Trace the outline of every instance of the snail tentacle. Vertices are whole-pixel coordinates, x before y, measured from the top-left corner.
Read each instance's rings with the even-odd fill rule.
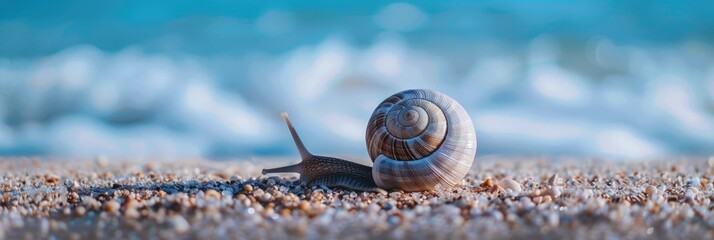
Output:
[[[330,187],[342,187],[355,190],[375,192],[386,192],[376,186],[373,179],[371,167],[333,157],[317,156],[310,153],[304,145],[289,118],[287,113],[283,112],[282,116],[291,133],[293,139],[297,148],[300,153],[302,161],[294,165],[262,170],[263,174],[276,173],[285,173],[292,172],[300,174],[300,181],[308,186],[319,185],[324,185]]]
[[[287,166],[275,168],[265,169],[262,170],[262,174],[264,175],[272,173],[282,173],[293,172],[298,173],[302,172],[302,167],[301,163],[297,163],[299,164],[295,164]]]
[[[312,157],[312,154],[307,150],[297,132],[289,119],[287,112],[282,112],[281,115],[290,131],[294,142],[300,154],[303,161]],[[267,169],[263,169],[262,172],[263,175],[273,173],[288,173],[292,172],[297,173],[303,175],[303,170],[302,166],[303,166],[302,162],[296,164],[282,167]]]
[[[283,112],[282,111],[281,116],[284,120],[290,131],[293,139],[298,150],[303,160],[313,155],[307,150],[307,149],[299,136],[296,131],[293,125],[289,119],[287,112]]]

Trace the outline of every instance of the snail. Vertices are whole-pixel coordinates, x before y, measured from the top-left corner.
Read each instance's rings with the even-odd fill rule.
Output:
[[[413,89],[397,93],[384,100],[374,111],[370,118],[366,132],[366,143],[369,155],[373,163],[372,167],[337,158],[314,155],[307,150],[285,111],[281,114],[289,129],[302,159],[300,163],[288,166],[263,170],[261,174],[294,172],[300,174],[300,182],[309,186],[322,185],[329,187],[340,187],[359,191],[380,192],[387,190],[399,189],[405,191],[420,191],[432,189],[439,184],[451,186],[457,184],[466,176],[475,158],[477,144],[475,131],[471,119],[463,107],[449,96],[433,90]]]

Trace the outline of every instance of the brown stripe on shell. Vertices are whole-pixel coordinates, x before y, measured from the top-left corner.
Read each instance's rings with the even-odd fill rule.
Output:
[[[387,110],[383,108],[376,110],[369,124],[366,137],[371,158],[375,159],[377,155],[383,154],[392,159],[404,161],[416,160],[432,154],[443,142],[447,134],[447,122],[446,117],[437,105],[426,99],[405,99],[395,104],[391,104],[392,108]],[[403,128],[396,119],[399,115],[398,111],[404,111],[416,108],[420,114],[419,121],[428,121],[415,127],[425,128],[412,131],[409,128]],[[408,94],[406,95],[428,97],[430,94]],[[396,132],[404,129],[412,132],[406,133]],[[410,138],[403,138],[404,135],[411,136]],[[433,96],[436,100],[441,98]],[[375,142],[375,138],[380,140]],[[392,127],[386,127],[390,125],[391,123]],[[385,138],[394,138],[389,140]]]

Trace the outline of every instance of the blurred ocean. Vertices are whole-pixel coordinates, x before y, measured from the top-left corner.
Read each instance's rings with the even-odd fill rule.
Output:
[[[367,121],[377,104],[392,94],[405,89],[428,88],[444,92],[458,100],[471,114],[478,134],[478,154],[528,154],[594,156],[636,159],[672,155],[714,155],[714,1],[699,1],[427,1],[396,3],[381,1],[357,1],[346,4],[334,1],[280,2],[247,1],[184,2],[172,1],[4,1],[0,1],[0,155],[92,156],[97,155],[142,158],[206,157],[221,158],[297,154],[279,112],[287,110],[306,144],[317,154],[367,157],[364,135]]]

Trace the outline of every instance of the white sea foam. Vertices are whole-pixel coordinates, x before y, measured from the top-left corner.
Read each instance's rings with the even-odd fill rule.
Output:
[[[306,143],[313,151],[326,154],[352,154],[366,157],[363,133],[369,116],[378,103],[391,94],[410,88],[430,88],[445,92],[461,102],[471,115],[477,128],[480,153],[534,153],[598,155],[631,158],[644,158],[664,154],[686,154],[709,153],[714,142],[712,103],[712,67],[700,68],[672,60],[686,53],[675,45],[667,51],[617,46],[611,42],[595,39],[591,48],[593,65],[604,69],[586,71],[562,61],[564,49],[551,37],[537,38],[526,53],[516,53],[505,46],[495,47],[487,53],[474,55],[469,63],[453,62],[448,55],[410,45],[395,33],[384,33],[369,46],[356,46],[338,37],[332,37],[316,45],[305,45],[280,54],[252,54],[234,57],[237,63],[250,63],[248,67],[229,69],[214,63],[222,61],[207,57],[150,53],[131,47],[115,52],[107,52],[85,45],[72,47],[55,54],[19,62],[0,61],[0,149],[1,154],[28,153],[67,155],[178,156],[221,156],[294,153],[294,147],[278,113],[288,111]],[[265,30],[271,34],[288,30],[270,28],[270,23],[289,16],[284,13],[265,13]],[[613,49],[626,58],[628,67],[617,67],[615,72],[610,72]],[[697,57],[712,60],[714,56],[704,54]],[[410,23],[401,27],[408,29],[419,24]],[[234,76],[235,70],[244,75]]]

